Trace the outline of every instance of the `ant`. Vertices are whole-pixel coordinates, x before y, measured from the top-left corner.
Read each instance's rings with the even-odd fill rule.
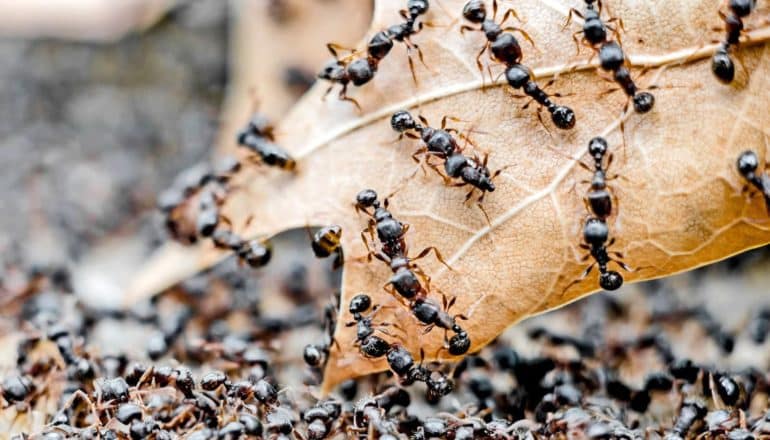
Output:
[[[367,188],[357,195],[356,209],[364,211],[372,217],[366,230],[362,232],[362,238],[369,251],[368,257],[374,256],[384,262],[389,263],[394,274],[388,282],[404,299],[410,302],[410,308],[417,319],[428,326],[426,333],[430,331],[434,325],[447,330],[451,330],[456,333],[448,342],[450,353],[456,356],[465,353],[470,346],[470,340],[467,333],[455,322],[455,318],[448,314],[447,310],[454,304],[454,297],[448,304],[444,296],[444,308],[443,312],[435,303],[427,300],[427,291],[420,282],[418,276],[425,278],[428,284],[430,279],[412,262],[433,251],[440,262],[452,270],[435,247],[427,247],[415,258],[406,257],[407,247],[403,237],[408,229],[408,225],[396,220],[387,209],[387,198],[384,207],[380,206],[376,192]],[[374,237],[373,228],[376,228],[381,247],[380,252],[375,252],[370,249],[365,234],[368,230],[373,241]],[[367,211],[369,207],[374,208],[373,215]],[[457,316],[466,319],[463,315]]]
[[[392,214],[388,209],[388,199],[385,199],[384,206],[381,206],[376,191],[369,189],[364,189],[357,195],[355,207],[357,211],[365,211],[370,217],[369,226],[360,234],[369,253],[367,257],[370,261],[373,256],[389,265],[394,275],[390,279],[387,285],[391,285],[403,298],[410,300],[419,295],[424,295],[425,291],[420,282],[418,275],[429,284],[430,278],[413,262],[433,252],[439,261],[451,270],[437,248],[432,246],[424,249],[415,257],[407,257],[408,250],[404,237],[410,226],[394,218]],[[380,251],[371,250],[370,243],[374,241],[374,232],[375,228],[380,244]],[[368,231],[371,240],[367,240],[366,235]],[[373,212],[369,214],[368,208],[373,208]]]
[[[399,344],[392,344],[390,349],[386,355],[386,358],[390,368],[396,374],[403,385],[410,385],[416,381],[420,381],[425,383],[427,387],[427,397],[429,401],[435,401],[448,394],[453,390],[454,386],[453,381],[444,374],[437,371],[432,371],[422,366],[422,360],[419,366],[414,366],[414,358],[406,348]],[[420,349],[421,359],[424,358],[424,351]]]
[[[407,5],[407,10],[401,10],[400,15],[404,18],[404,22],[391,26],[385,30],[376,33],[367,44],[366,56],[353,59],[353,54],[341,59],[336,51],[344,47],[331,43],[327,44],[327,48],[334,58],[322,70],[318,75],[319,79],[327,80],[333,84],[326,90],[325,97],[331,91],[335,84],[340,84],[342,87],[339,94],[339,99],[351,102],[361,111],[361,107],[356,100],[347,96],[347,88],[350,83],[357,87],[364,85],[373,79],[377,71],[379,64],[390,52],[393,46],[393,41],[403,42],[407,48],[408,60],[413,79],[417,83],[412,57],[410,53],[412,48],[417,50],[420,61],[425,65],[421,49],[411,41],[410,37],[420,31],[423,26],[423,21],[415,28],[417,18],[426,13],[429,7],[428,0],[408,0]]]
[[[592,170],[582,162],[578,162],[586,169],[593,172],[590,189],[584,199],[585,204],[587,209],[597,218],[604,221],[612,214],[612,196],[607,189],[607,180],[614,178],[615,176],[607,178],[607,172],[612,162],[612,154],[609,155],[607,166],[603,166],[603,161],[608,149],[607,141],[602,137],[595,137],[589,141],[588,148],[589,154],[594,158],[594,169]]]
[[[237,143],[255,153],[259,156],[261,162],[269,166],[274,166],[287,171],[293,171],[296,166],[296,161],[282,148],[274,143],[274,128],[270,123],[267,118],[256,112],[243,129],[237,134]]]
[[[599,59],[601,68],[606,71],[612,72],[614,81],[619,84],[628,97],[632,99],[635,112],[641,114],[649,112],[654,107],[655,101],[654,95],[649,92],[639,92],[637,87],[632,78],[629,70],[625,65],[625,56],[621,47],[616,41],[609,41],[602,44],[599,50]]]
[[[735,66],[729,52],[731,48],[738,45],[740,36],[744,29],[743,18],[746,18],[752,12],[756,5],[756,0],[729,0],[728,6],[730,11],[727,15],[720,10],[719,14],[725,23],[725,30],[726,34],[725,38],[715,52],[712,58],[712,71],[719,81],[725,84],[731,83],[735,76]]]
[[[313,368],[318,368],[324,366],[328,360],[330,345],[335,344],[339,350],[339,345],[334,337],[334,330],[336,323],[336,300],[325,306],[323,324],[324,329],[327,340],[319,344],[310,344],[306,345],[303,351],[303,358],[307,365]]]
[[[583,231],[584,241],[580,246],[583,249],[591,251],[583,259],[583,261],[593,256],[595,261],[587,268],[579,279],[575,280],[566,287],[564,291],[565,293],[572,285],[576,284],[586,278],[596,264],[600,270],[599,283],[602,289],[609,291],[616,290],[622,286],[623,282],[623,278],[620,273],[608,269],[607,267],[609,262],[614,261],[622,268],[627,271],[631,269],[621,261],[611,258],[607,248],[615,242],[614,238],[607,243],[609,232],[606,222],[599,218],[591,217],[586,220]],[[613,252],[617,257],[622,258],[621,254]]]
[[[571,129],[575,126],[576,118],[573,110],[566,106],[555,104],[548,95],[532,78],[532,74],[529,68],[521,64],[516,63],[508,66],[505,71],[506,79],[509,85],[515,89],[522,89],[524,93],[540,105],[548,110],[551,115],[551,119],[556,126],[561,129]],[[540,115],[538,112],[538,117],[540,120]],[[528,104],[523,107],[528,107]]]
[[[419,298],[412,302],[410,306],[415,317],[422,323],[426,325],[424,332],[426,334],[432,330],[434,326],[444,329],[445,333],[445,343],[448,350],[451,355],[458,356],[467,352],[470,347],[471,343],[468,333],[457,322],[458,319],[467,320],[466,316],[462,314],[452,315],[448,312],[455,303],[456,298],[454,296],[448,303],[445,296],[442,298],[443,308],[441,308],[434,302],[426,298]],[[455,334],[447,340],[446,332],[452,330]]]
[[[312,237],[311,247],[314,253],[317,258],[326,258],[335,253],[334,270],[342,265],[341,243],[340,242],[342,230],[340,226],[336,225],[330,225],[320,228]]]
[[[757,173],[759,161],[757,154],[754,151],[748,150],[741,153],[737,160],[737,167],[739,172],[750,185],[753,186],[763,194],[768,211],[770,214],[770,176],[765,172]],[[748,184],[743,189],[744,192],[748,190]]]
[[[476,188],[482,193],[477,201],[481,203],[486,192],[493,192],[496,188],[493,181],[505,168],[500,169],[492,173],[487,166],[488,154],[481,162],[477,157],[471,158],[464,155],[451,132],[457,130],[445,128],[447,117],[442,118],[441,128],[437,129],[430,127],[425,117],[419,116],[421,124],[416,122],[412,115],[408,111],[402,110],[394,113],[391,118],[391,126],[393,130],[413,139],[421,139],[426,145],[413,154],[413,159],[417,160],[416,156],[424,153],[441,158],[444,162],[445,176],[433,164],[427,164],[444,179],[445,184],[450,184],[452,178],[463,180],[451,186],[459,186],[472,185],[472,190],[465,196],[468,201]],[[408,133],[407,130],[412,130],[420,134]]]
[[[349,306],[349,310],[352,315],[354,320],[346,324],[347,328],[354,325],[357,326],[356,333],[356,344],[359,345],[360,350],[365,356],[374,358],[384,356],[390,348],[390,344],[386,341],[378,336],[374,335],[375,327],[372,322],[374,316],[380,309],[379,305],[374,306],[371,311],[367,316],[363,316],[363,313],[370,309],[372,305],[371,297],[364,294],[359,294],[352,298]],[[384,322],[377,325],[379,331],[385,334],[391,335],[381,327],[393,326],[397,328],[397,325]]]
[[[492,1],[493,12],[492,19],[488,18],[485,4],[483,0],[469,0],[463,8],[463,17],[470,22],[481,25],[478,29],[467,25],[461,26],[460,31],[464,35],[465,31],[480,31],[484,33],[487,41],[476,57],[476,63],[479,70],[483,72],[482,64],[480,58],[488,48],[491,53],[490,57],[494,60],[509,66],[520,62],[523,56],[522,50],[518,41],[511,31],[519,31],[534,47],[534,43],[528,33],[518,27],[502,27],[505,22],[512,16],[519,20],[515,10],[511,8],[507,9],[499,23],[495,21],[498,8],[497,0]]]
[[[573,14],[584,20],[582,31],[577,31],[573,36],[579,52],[579,43],[577,39],[577,35],[583,33],[582,43],[595,50],[598,45],[606,42],[608,38],[608,29],[614,33],[619,41],[620,38],[618,30],[607,24],[615,21],[619,22],[621,28],[623,28],[622,20],[616,18],[612,18],[605,23],[601,18],[601,13],[602,5],[601,0],[585,0],[585,10],[582,14],[577,10],[573,8],[570,9],[564,28],[571,23]],[[594,5],[598,3],[598,8]]]
[[[601,68],[613,74],[613,79],[633,102],[635,111],[641,114],[649,112],[654,107],[654,95],[648,92],[639,92],[636,85],[631,77],[630,72],[625,65],[625,57],[619,43],[620,39],[618,30],[607,23],[618,21],[620,28],[624,28],[622,20],[615,18],[609,19],[606,24],[601,18],[601,0],[585,0],[586,8],[583,14],[573,8],[569,13],[565,27],[571,22],[573,14],[583,19],[584,23],[582,31],[576,32],[573,36],[579,51],[579,46],[576,34],[583,32],[582,42],[596,51],[597,46],[601,45],[598,50]],[[608,29],[616,35],[618,41],[608,41]],[[598,3],[598,8],[593,4]]]
[[[230,230],[228,229],[216,229],[211,236],[211,240],[216,248],[231,250],[235,252],[239,259],[253,268],[258,268],[263,267],[268,264],[272,256],[272,247],[270,243],[259,239],[245,240]]]

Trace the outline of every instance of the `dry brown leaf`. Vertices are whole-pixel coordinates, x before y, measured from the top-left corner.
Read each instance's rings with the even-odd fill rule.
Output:
[[[359,260],[366,253],[359,235],[367,220],[354,212],[352,204],[358,190],[374,187],[382,196],[399,187],[417,168],[410,156],[419,145],[409,140],[393,143],[396,136],[388,124],[392,112],[406,107],[436,123],[446,114],[462,118],[477,132],[472,136],[482,153],[490,152],[490,169],[511,165],[496,182],[498,189],[483,201],[492,226],[475,205],[463,205],[466,189],[445,187],[436,175],[418,173],[391,200],[391,211],[412,226],[405,239],[413,251],[437,245],[454,269],[452,273],[430,258],[420,262],[435,286],[458,300],[453,312],[465,314],[474,352],[518,320],[565,304],[597,290],[596,272],[563,294],[564,287],[582,274],[581,228],[586,215],[582,200],[588,173],[566,156],[584,156],[589,138],[605,134],[617,158],[612,169],[624,177],[612,183],[620,205],[608,223],[627,264],[640,270],[623,274],[627,282],[660,277],[694,268],[770,242],[770,225],[763,200],[739,194],[743,183],[734,168],[735,158],[745,148],[755,148],[764,156],[770,114],[766,110],[770,91],[770,69],[765,53],[770,27],[754,28],[740,53],[751,77],[740,86],[724,87],[711,76],[709,57],[716,46],[707,42],[722,36],[709,30],[720,23],[715,0],[603,2],[625,22],[624,47],[632,66],[657,68],[638,80],[642,86],[658,83],[656,107],[648,115],[625,115],[625,150],[618,130],[625,99],[621,94],[602,95],[611,86],[598,77],[585,49],[576,57],[571,28],[560,30],[570,7],[581,7],[580,0],[521,0],[514,4],[540,51],[524,45],[525,61],[543,83],[558,74],[554,89],[571,95],[560,100],[574,108],[579,122],[572,131],[544,130],[532,109],[523,110],[501,82],[484,90],[473,59],[484,41],[481,34],[459,36],[461,0],[441,0],[444,10],[435,3],[427,19],[450,26],[427,29],[415,38],[435,75],[418,65],[419,88],[412,85],[403,49],[396,46],[371,83],[350,93],[364,107],[361,115],[348,103],[320,99],[327,85],[318,85],[306,95],[281,124],[279,141],[299,160],[295,176],[271,170],[246,171],[223,209],[244,236],[270,236],[289,228],[337,223],[342,226],[345,257],[341,311],[335,336],[343,352],[333,347],[324,382],[325,390],[344,379],[386,369],[386,362],[365,360],[353,346],[354,330],[343,325],[352,319],[345,306],[356,293],[367,292],[377,304],[396,304],[381,287],[391,274],[386,264]],[[401,306],[380,310],[378,320],[399,322],[409,336],[402,341],[414,354],[424,347],[427,361],[448,358],[441,330],[425,335],[415,319]],[[160,289],[202,267],[174,264],[175,252],[170,251],[161,261],[175,272],[146,271],[130,294],[135,297]],[[400,1],[379,1],[376,6],[373,31],[397,21]],[[216,256],[208,249],[187,258],[209,264]],[[252,214],[248,228],[241,228]]]

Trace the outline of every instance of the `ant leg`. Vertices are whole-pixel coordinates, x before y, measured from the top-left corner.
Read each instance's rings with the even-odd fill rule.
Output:
[[[354,104],[359,111],[360,112],[362,112],[362,109],[358,102],[355,99],[351,98],[346,95],[347,89],[347,84],[345,84],[339,94],[339,99],[344,101],[348,101]]]
[[[334,86],[334,84],[332,84],[325,92],[322,97],[322,101],[325,101],[327,97],[332,90]]]
[[[481,63],[481,58],[484,53],[487,49],[489,45],[489,42],[486,42],[482,48],[478,53],[475,59],[477,67],[482,75],[482,81],[483,79],[483,75],[484,71],[482,61]]]
[[[508,8],[505,12],[501,20],[498,25],[502,28],[504,23],[512,16],[518,21],[521,22],[521,20],[517,13],[513,8]]]
[[[443,257],[437,248],[433,246],[431,246],[424,249],[419,253],[417,257],[413,258],[410,258],[411,261],[415,261],[419,259],[423,258],[428,255],[431,251],[434,252],[436,259],[440,262],[450,270],[453,270],[444,259]]]
[[[452,116],[451,116],[446,115],[442,117],[441,124],[441,129],[445,129],[446,131],[459,133],[460,132],[456,129],[452,128],[446,128],[446,124],[447,120],[450,120],[454,122],[463,122],[461,123],[467,122],[459,118]]]
[[[595,262],[590,265],[587,268],[582,275],[578,279],[574,280],[569,284],[568,284],[562,292],[562,295],[567,292],[570,288],[576,284],[577,284],[584,280],[589,275],[596,263]]]
[[[584,17],[578,10],[574,8],[570,8],[565,24],[561,27],[563,31],[572,21],[572,19],[573,15],[577,15],[580,19],[584,19]]]
[[[465,31],[481,31],[481,29],[474,28],[468,25],[462,25],[460,28],[460,33],[464,36]]]
[[[326,47],[329,51],[334,57],[335,59],[339,59],[339,56],[337,51],[345,51],[350,52],[352,53],[356,51],[356,49],[350,48],[347,47],[337,43],[327,43]]]
[[[539,52],[541,52],[540,51],[531,36],[526,31],[521,28],[517,27],[507,27],[502,30],[505,32],[517,32],[521,34],[532,46],[534,48]]]

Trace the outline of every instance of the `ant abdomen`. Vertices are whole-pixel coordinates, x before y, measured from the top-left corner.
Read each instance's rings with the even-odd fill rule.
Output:
[[[723,47],[716,51],[712,58],[711,68],[717,79],[726,84],[731,83],[735,77],[735,66],[728,52],[727,48]]]
[[[613,271],[606,271],[608,272],[601,273],[599,277],[599,283],[601,288],[608,291],[613,291],[619,289],[622,285],[624,280],[620,273]]]

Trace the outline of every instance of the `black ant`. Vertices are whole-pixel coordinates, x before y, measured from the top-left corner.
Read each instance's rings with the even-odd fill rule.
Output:
[[[303,358],[307,365],[313,368],[319,368],[325,366],[327,360],[328,360],[330,345],[335,344],[339,350],[339,345],[334,337],[334,332],[337,320],[336,315],[338,301],[332,301],[325,306],[324,311],[323,324],[326,340],[320,344],[310,344],[306,345],[303,351]]]
[[[598,264],[600,274],[599,279],[599,283],[601,288],[608,291],[616,290],[622,286],[623,282],[623,278],[620,273],[608,269],[608,263],[614,261],[622,268],[627,271],[631,271],[629,267],[622,262],[616,259],[611,258],[607,248],[615,242],[614,238],[607,243],[609,232],[606,222],[601,219],[594,217],[589,217],[586,222],[583,230],[584,242],[579,246],[583,249],[588,250],[591,252],[583,258],[583,261],[593,256],[595,261],[587,268],[579,279],[575,280],[566,287],[564,292],[574,285],[586,278],[596,264]],[[621,258],[622,254],[612,253]]]
[[[385,355],[390,348],[390,344],[383,339],[375,335],[375,326],[372,321],[374,317],[381,307],[378,305],[373,307],[371,312],[367,316],[363,316],[363,313],[370,309],[372,305],[371,299],[368,295],[360,294],[352,298],[349,306],[349,310],[352,315],[354,320],[346,324],[347,327],[356,325],[356,344],[359,345],[360,350],[365,356],[375,358]],[[384,322],[376,325],[377,330],[385,334],[390,335],[383,327],[396,326],[392,324]]]
[[[612,72],[614,81],[618,83],[626,95],[632,99],[635,112],[642,114],[649,112],[654,106],[655,100],[654,95],[649,92],[639,92],[637,87],[632,78],[629,70],[625,65],[625,56],[621,47],[616,41],[610,41],[603,43],[599,50],[599,59],[601,68],[608,72]]]
[[[381,207],[375,191],[368,189],[360,191],[356,199],[356,209],[367,213],[371,217],[368,227],[361,234],[363,241],[369,252],[367,256],[370,260],[372,256],[388,264],[394,274],[388,282],[404,299],[410,300],[419,295],[424,295],[425,290],[420,283],[418,275],[429,283],[429,277],[413,262],[433,252],[441,263],[450,268],[436,247],[431,246],[424,249],[415,257],[407,257],[408,250],[404,237],[410,226],[394,218],[392,214],[388,209],[388,198]],[[381,250],[377,251],[371,249],[370,242],[374,242],[374,232],[376,228]],[[366,235],[368,231],[371,240],[367,240]],[[373,208],[373,212],[369,214],[368,208]]]
[[[428,0],[408,0],[407,9],[399,11],[405,21],[399,24],[394,25],[383,31],[378,32],[368,41],[366,57],[353,58],[353,54],[341,59],[336,50],[345,48],[333,43],[327,44],[327,48],[335,59],[328,63],[318,75],[318,78],[326,80],[332,83],[324,96],[330,92],[335,84],[341,84],[342,88],[339,94],[339,99],[351,102],[361,111],[360,106],[356,100],[347,96],[347,88],[350,83],[357,87],[365,84],[372,80],[376,73],[380,62],[388,55],[393,46],[393,40],[402,42],[406,45],[409,64],[413,79],[417,81],[410,52],[412,48],[416,49],[420,60],[424,65],[423,54],[419,47],[410,41],[410,37],[420,31],[424,25],[421,21],[415,29],[416,19],[427,12],[429,5]]]
[[[283,148],[274,143],[274,129],[266,117],[258,113],[255,113],[244,128],[238,133],[237,138],[238,144],[248,149],[259,156],[261,162],[269,166],[274,166],[287,171],[295,170],[296,162]]]
[[[216,170],[209,165],[204,163],[190,168],[179,174],[175,179],[171,187],[163,192],[158,198],[158,207],[165,215],[165,226],[173,238],[180,241],[194,243],[199,237],[209,237],[217,227],[220,219],[219,208],[224,201],[229,188],[227,183],[241,168],[240,162],[230,157],[226,157]],[[192,207],[197,200],[197,210]],[[195,219],[191,218],[194,213]]]
[[[757,169],[759,164],[759,160],[757,154],[752,151],[748,150],[741,153],[737,161],[737,168],[741,175],[747,180],[750,185],[754,187],[763,194],[768,212],[770,212],[770,176],[765,172],[757,173]],[[743,192],[747,190],[747,186],[743,188]]]
[[[453,298],[448,304],[444,297],[444,310],[440,309],[437,305],[427,299],[427,291],[422,285],[418,276],[430,280],[413,262],[433,251],[440,262],[449,267],[435,246],[426,248],[415,258],[406,257],[407,249],[404,237],[409,225],[396,220],[387,209],[387,198],[384,207],[380,206],[376,192],[368,189],[360,192],[357,197],[356,209],[366,211],[372,218],[367,229],[362,232],[362,238],[369,251],[368,258],[372,255],[389,264],[394,274],[388,282],[405,300],[409,301],[412,312],[419,321],[428,326],[426,333],[430,331],[434,325],[456,333],[448,342],[450,353],[456,356],[465,353],[471,344],[468,334],[455,322],[455,318],[446,312],[455,303]],[[373,242],[373,228],[376,228],[382,251],[376,252],[372,251],[365,236],[366,230],[370,233]],[[369,214],[367,208],[374,208],[374,214]],[[457,316],[466,319],[461,314]]]
[[[485,4],[483,0],[471,0],[463,7],[463,18],[475,24],[481,24],[478,29],[465,25],[460,28],[461,33],[468,31],[480,31],[484,33],[487,41],[482,49],[478,54],[476,58],[477,67],[483,72],[482,64],[480,58],[486,50],[490,50],[492,59],[508,66],[521,62],[523,54],[520,44],[511,31],[518,31],[534,46],[532,39],[524,30],[516,27],[502,27],[505,22],[512,16],[518,20],[519,18],[514,9],[508,8],[499,23],[495,21],[498,8],[497,0],[493,0],[492,6],[493,10],[492,19],[488,18]]]
[[[730,11],[727,15],[720,11],[719,14],[725,23],[725,28],[726,36],[712,57],[712,71],[719,81],[728,84],[732,82],[735,76],[735,65],[729,53],[731,48],[738,45],[740,36],[744,29],[743,17],[744,19],[752,12],[756,5],[756,0],[729,0],[728,6]]]
[[[417,123],[408,111],[402,110],[394,113],[391,118],[391,127],[402,135],[415,139],[420,139],[424,142],[425,146],[413,154],[413,158],[417,160],[416,156],[424,153],[441,158],[444,162],[444,168],[446,175],[442,174],[434,165],[427,163],[435,171],[449,184],[452,178],[462,180],[462,183],[456,183],[451,186],[461,186],[470,185],[474,188],[467,194],[465,201],[469,200],[475,189],[479,189],[482,193],[477,202],[481,202],[486,192],[493,192],[496,188],[493,181],[505,168],[500,169],[492,173],[487,166],[488,154],[481,162],[477,157],[471,158],[463,155],[455,137],[449,132],[457,130],[445,128],[447,117],[442,118],[441,129],[431,128],[424,117],[419,117],[421,123]],[[407,133],[409,129],[419,134]]]
[[[589,141],[588,150],[594,161],[594,169],[592,170],[580,161],[581,166],[593,172],[593,177],[590,182],[591,186],[589,191],[584,199],[587,209],[597,218],[604,221],[612,214],[612,196],[607,189],[607,181],[613,177],[607,177],[607,172],[612,162],[612,156],[610,153],[606,167],[603,164],[603,160],[608,149],[607,141],[602,137],[595,137]]]
[[[399,344],[392,344],[390,349],[386,355],[386,358],[390,368],[396,374],[403,385],[409,385],[417,381],[425,382],[427,389],[427,399],[430,401],[437,401],[442,397],[450,393],[454,387],[453,381],[443,373],[436,371],[432,371],[422,366],[422,361],[419,366],[415,366],[414,358],[406,348]],[[421,358],[424,357],[424,353],[421,349]]]
[[[509,85],[515,89],[522,89],[524,93],[549,111],[553,122],[559,129],[572,129],[577,121],[573,110],[566,106],[558,105],[551,100],[549,96],[532,78],[532,74],[529,68],[521,64],[513,64],[508,66],[505,72],[506,79]],[[528,107],[525,104],[524,108]],[[540,117],[538,112],[538,119]]]
[[[268,264],[272,256],[272,247],[269,242],[259,239],[245,240],[228,228],[217,228],[211,235],[212,242],[216,248],[230,250],[234,251],[240,260],[244,262],[253,268],[258,268],[263,267]]]
[[[509,84],[515,89],[522,89],[524,93],[549,111],[553,122],[559,129],[570,129],[574,127],[576,120],[573,110],[565,106],[556,105],[538,84],[532,80],[530,69],[520,64],[523,56],[520,45],[514,35],[510,31],[519,31],[530,43],[535,44],[530,37],[524,30],[514,27],[502,28],[503,23],[511,16],[518,17],[514,9],[508,9],[504,14],[500,23],[495,22],[497,11],[497,1],[493,0],[493,19],[488,19],[484,2],[479,0],[471,0],[464,6],[463,15],[466,20],[481,25],[478,30],[469,26],[461,26],[461,33],[467,30],[484,31],[487,41],[476,59],[477,65],[482,71],[480,57],[489,46],[492,57],[506,66],[506,78]]]
[[[433,378],[431,372],[421,366],[414,366],[414,359],[407,349],[399,344],[391,344],[373,334],[376,330],[372,324],[372,319],[379,309],[376,305],[367,316],[361,315],[371,308],[371,299],[368,295],[360,294],[352,298],[348,309],[353,315],[355,320],[345,325],[350,326],[357,325],[357,331],[356,343],[360,345],[360,349],[365,356],[373,358],[385,356],[391,369],[399,378],[404,385],[408,385],[418,381],[425,382],[430,391],[441,396],[448,394],[452,389],[451,384],[447,386],[446,377],[444,380]],[[393,324],[381,323],[377,327],[386,327]],[[379,329],[383,333],[388,334],[385,330]]]
[[[573,37],[579,50],[579,44],[577,39],[577,35],[583,33],[582,42],[594,50],[599,45],[606,42],[608,38],[608,29],[614,33],[619,40],[619,32],[613,27],[607,24],[614,21],[619,21],[622,29],[622,21],[616,18],[612,18],[605,23],[601,18],[601,13],[602,5],[600,0],[585,0],[585,10],[582,14],[577,10],[572,8],[569,13],[564,28],[570,24],[573,14],[584,20],[583,29],[575,33]],[[598,3],[598,8],[594,5]]]
[[[419,298],[412,302],[410,306],[413,314],[420,322],[426,325],[424,333],[430,332],[434,326],[445,330],[445,341],[447,349],[451,355],[458,356],[467,352],[470,347],[471,343],[468,333],[457,323],[457,319],[467,320],[467,317],[462,314],[450,315],[449,311],[457,299],[453,297],[449,302],[443,297],[443,308],[441,308],[434,302],[426,298]],[[446,331],[451,331],[455,333],[450,339],[446,340]]]

